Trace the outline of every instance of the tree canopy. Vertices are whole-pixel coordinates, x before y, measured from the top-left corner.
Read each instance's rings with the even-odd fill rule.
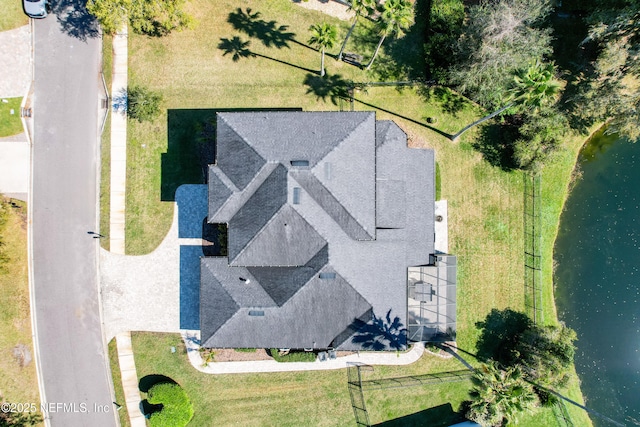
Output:
[[[466,415],[471,420],[476,422],[484,427],[497,426],[516,422],[519,414],[525,411],[530,411],[537,406],[539,402],[531,384],[526,381],[522,369],[518,366],[513,366],[502,370],[494,363],[488,363],[480,366],[475,372],[471,379],[472,387],[470,394],[472,400]]]
[[[407,0],[386,0],[379,9],[378,27],[381,37],[374,53],[366,68],[369,69],[378,55],[380,48],[386,37],[392,34],[400,34],[411,26],[413,19],[413,5]]]
[[[87,0],[87,10],[98,19],[103,31],[108,34],[113,34],[120,30],[126,23],[130,24],[132,29],[137,33],[153,36],[164,36],[173,31],[191,27],[194,19],[183,10],[185,0],[158,0],[154,1],[136,0]]]
[[[570,367],[573,361],[575,350],[574,342],[576,338],[575,332],[562,324],[558,326],[543,326],[535,325],[525,314],[510,310],[499,310],[493,309],[484,321],[477,324],[481,331],[481,335],[478,342],[478,356],[486,360],[493,360],[505,367],[520,366],[528,379],[546,387],[556,387],[565,385],[568,378]]]
[[[620,9],[600,10],[592,15],[589,35],[583,44],[594,42],[599,50],[591,74],[587,76],[587,87],[575,101],[584,108],[579,109],[583,115],[592,120],[609,122],[609,130],[634,140],[640,137],[640,54],[640,0],[629,0],[626,7]]]
[[[337,30],[335,26],[327,23],[313,24],[309,29],[311,32],[311,36],[308,42],[310,45],[318,47],[321,51],[321,68],[320,73],[323,77],[325,73],[324,61],[325,55],[325,50],[333,47],[337,39]]]
[[[499,0],[494,2],[482,2],[469,8],[466,24],[455,48],[456,54],[455,61],[450,70],[449,79],[459,90],[488,109],[495,109],[501,107],[511,85],[514,73],[518,70],[525,69],[531,64],[537,61],[543,62],[544,57],[552,52],[550,30],[537,26],[545,18],[549,11],[549,2],[542,0]]]

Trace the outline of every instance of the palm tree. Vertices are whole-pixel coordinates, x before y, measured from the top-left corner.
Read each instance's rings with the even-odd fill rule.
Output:
[[[400,34],[410,26],[412,22],[412,4],[407,0],[386,0],[382,6],[382,7],[379,19],[381,37],[373,56],[366,67],[367,71],[370,68],[378,54],[381,46],[387,36],[394,33]]]
[[[499,369],[496,362],[481,365],[471,378],[472,386],[470,393],[472,400],[466,416],[471,420],[483,426],[499,426],[517,421],[518,414],[524,411],[530,411],[539,404],[539,402],[532,385],[525,381],[523,373],[519,366],[510,367],[505,370]]]
[[[542,106],[556,99],[561,87],[560,82],[555,79],[555,69],[552,63],[543,64],[537,61],[525,70],[518,70],[514,76],[513,87],[509,90],[506,100],[508,101],[506,105],[494,112],[466,126],[457,133],[451,136],[452,141],[457,140],[460,136],[470,129],[500,114],[506,110],[513,107],[538,109]]]
[[[337,37],[337,31],[335,26],[325,23],[321,24],[314,24],[309,29],[312,33],[312,35],[308,42],[309,44],[317,46],[321,51],[321,70],[320,75],[325,76],[324,60],[325,54],[325,49],[334,47]]]
[[[343,42],[338,56],[338,60],[342,60],[344,50],[346,46],[348,40],[357,23],[358,18],[361,16],[368,16],[375,7],[376,1],[374,0],[351,0],[348,10],[352,10],[355,14],[352,24]]]

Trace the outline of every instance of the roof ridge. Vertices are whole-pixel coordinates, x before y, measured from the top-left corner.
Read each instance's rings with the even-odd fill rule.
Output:
[[[236,259],[247,250],[247,248],[251,245],[270,223],[272,223],[280,213],[284,207],[289,205],[285,202],[275,213],[254,235],[244,246],[233,259],[234,260],[229,260],[229,265],[231,265],[231,262]],[[277,266],[280,267],[288,267],[286,266]],[[253,267],[258,267],[256,266],[250,266]],[[296,266],[290,266],[293,267],[298,267]]]
[[[324,189],[338,205],[342,208],[349,218],[355,222],[363,232],[371,238],[375,240],[375,235],[371,235],[362,225],[344,206],[332,192],[310,171],[301,171],[290,171],[289,173],[311,196],[316,202],[325,212],[330,217],[335,221],[346,234],[350,235],[343,227],[341,223],[336,220],[325,208],[321,202],[313,196],[313,194],[300,180],[296,179],[296,176],[308,175],[312,179]],[[355,240],[366,241],[366,239],[353,239]]]
[[[265,161],[261,168],[249,182],[246,186],[244,190],[240,190],[234,185],[234,189],[232,194],[220,207],[213,216],[217,215],[220,212],[228,205],[230,204],[232,199],[244,198],[245,203],[251,198],[264,182],[278,166],[280,162],[273,162]],[[229,220],[242,208],[243,204],[228,216]],[[262,174],[264,174],[263,179],[259,182],[257,181]],[[226,175],[221,169],[217,168],[227,179]],[[251,188],[252,184],[256,186],[250,191],[246,190]]]
[[[233,301],[237,308],[234,314],[228,318],[219,326],[213,332],[209,338],[212,338],[215,333],[221,329],[227,322],[237,314],[242,306],[238,302],[227,290],[222,284],[221,282],[215,274],[210,267],[207,262],[202,262],[206,259],[201,257],[201,262],[209,272],[218,284],[220,289]]]
[[[374,133],[375,129],[376,118],[375,111],[371,111],[369,112],[361,112],[364,113],[369,113],[356,125],[346,134],[344,138],[341,139],[339,143],[335,145],[320,159],[316,163],[313,167],[315,167],[330,154],[343,144],[343,142],[348,138],[359,128],[368,120],[372,114],[374,118]]]

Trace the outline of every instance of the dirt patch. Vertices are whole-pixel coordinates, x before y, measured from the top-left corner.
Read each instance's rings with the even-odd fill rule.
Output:
[[[220,348],[216,349],[211,349],[215,352],[214,359],[215,362],[243,361],[269,360],[273,359],[267,354],[265,349],[257,349],[253,352],[238,351],[234,349],[227,349]]]
[[[298,5],[305,8],[318,11],[345,21],[353,19],[354,13],[348,10],[348,6],[333,0],[312,0],[308,1],[292,0]]]

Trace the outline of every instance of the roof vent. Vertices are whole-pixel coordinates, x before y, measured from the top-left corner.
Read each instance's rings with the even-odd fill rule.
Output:
[[[319,278],[322,279],[326,280],[329,279],[335,279],[336,277],[336,273],[330,272],[319,273]]]
[[[290,162],[291,166],[296,167],[308,167],[309,165],[309,161],[307,160],[291,160]]]
[[[326,180],[331,180],[332,174],[332,166],[330,162],[325,162],[324,165],[324,175]]]
[[[264,316],[264,311],[260,310],[250,310],[248,313],[249,316]]]
[[[293,204],[300,204],[301,188],[299,187],[294,187],[293,190]]]

